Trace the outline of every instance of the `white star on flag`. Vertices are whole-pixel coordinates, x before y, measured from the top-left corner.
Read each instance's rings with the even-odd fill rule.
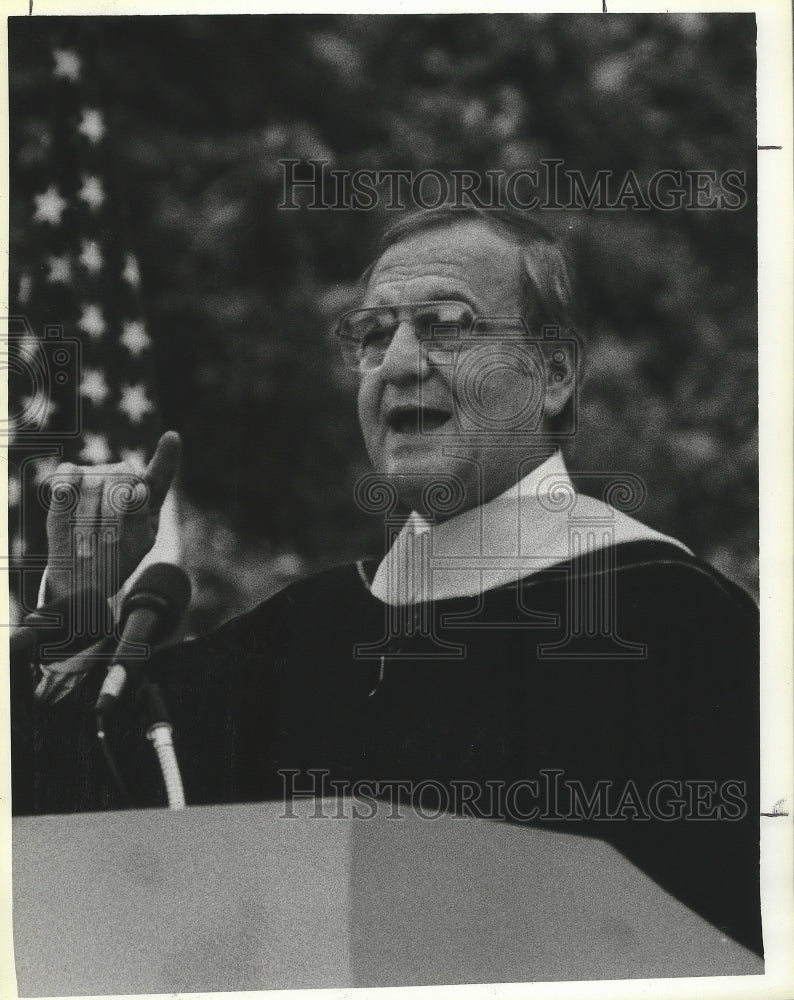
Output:
[[[93,338],[98,339],[103,335],[107,327],[100,307],[96,305],[88,305],[83,307],[83,311],[78,323],[79,327],[87,333]]]
[[[15,507],[20,502],[21,490],[19,479],[16,475],[9,475],[8,480],[8,489],[7,493],[9,507]]]
[[[91,368],[86,368],[83,372],[80,387],[80,394],[91,400],[94,405],[100,405],[106,398],[110,390],[107,384],[104,373],[100,370]]]
[[[135,471],[141,473],[146,469],[146,462],[145,455],[142,449],[121,449],[121,460],[129,465]]]
[[[123,324],[123,332],[120,338],[120,342],[132,355],[136,357],[150,345],[151,341],[145,330],[143,322],[137,320],[133,321],[128,321]]]
[[[100,141],[105,133],[105,128],[101,112],[95,109],[89,109],[85,108],[81,110],[82,118],[77,131],[86,136],[90,142],[94,144]]]
[[[33,334],[28,332],[24,336],[19,343],[19,351],[21,356],[27,361],[34,359],[37,354],[40,342],[39,338]]]
[[[82,461],[98,464],[104,464],[110,461],[112,454],[107,438],[104,434],[97,434],[90,432],[86,432],[83,436],[84,444],[79,456]]]
[[[59,406],[53,399],[46,399],[42,404],[42,424],[46,425],[51,421],[52,416],[58,412]]]
[[[91,240],[82,240],[82,251],[79,258],[80,263],[84,266],[89,273],[96,274],[100,271],[103,265],[103,258],[98,242]]]
[[[33,286],[33,282],[31,276],[26,273],[20,276],[18,292],[18,300],[21,305],[26,305],[30,298]]]
[[[153,405],[147,397],[145,387],[141,384],[132,386],[126,385],[121,388],[121,399],[118,405],[122,412],[126,413],[132,423],[139,423],[145,415],[153,410]]]
[[[46,426],[52,416],[57,412],[58,408],[57,404],[52,400],[47,398],[45,393],[39,393],[32,396],[26,396],[21,401],[26,414],[26,422],[32,421],[38,424],[39,428]]]
[[[122,272],[122,278],[134,288],[138,287],[140,280],[140,275],[138,263],[136,257],[132,254],[127,254],[124,268]]]
[[[33,217],[34,221],[47,222],[54,225],[60,224],[62,215],[68,204],[66,200],[61,197],[56,186],[51,185],[46,192],[33,196],[36,203],[36,209]]]
[[[76,52],[73,50],[55,49],[53,53],[56,65],[53,70],[54,77],[61,77],[74,82],[80,77],[81,61]]]
[[[35,461],[35,468],[34,481],[36,485],[40,485],[51,476],[54,474],[60,462],[56,456],[47,456]]]
[[[68,284],[71,280],[71,267],[68,255],[58,257],[54,256],[48,256],[49,272],[45,281],[52,283],[61,283]]]
[[[105,195],[101,181],[98,177],[94,176],[83,175],[83,187],[78,193],[78,197],[86,203],[91,210],[95,211],[105,202]]]

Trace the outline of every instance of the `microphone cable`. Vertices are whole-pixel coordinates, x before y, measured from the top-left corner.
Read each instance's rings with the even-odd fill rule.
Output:
[[[132,801],[107,739],[105,722],[118,704],[126,688],[130,687],[143,711],[146,735],[153,745],[165,787],[168,807],[175,810],[185,808],[184,790],[174,749],[171,724],[159,686],[148,679],[146,673],[150,644],[162,641],[176,628],[190,600],[190,582],[183,570],[171,564],[157,563],[146,568],[124,599],[119,614],[120,640],[95,704],[98,739],[116,785],[131,805]]]
[[[145,720],[147,725],[146,736],[151,742],[157,757],[166,793],[168,808],[173,811],[184,809],[186,805],[184,789],[172,737],[173,730],[160,687],[156,682],[145,679],[140,689],[140,695],[145,703]]]
[[[173,741],[173,730],[160,687],[157,683],[145,679],[139,690],[139,696],[144,702],[144,715],[147,739],[151,742],[157,758],[165,789],[168,808],[175,811],[186,807],[184,788]],[[127,806],[131,808],[136,805],[123,778],[120,768],[107,738],[104,713],[96,713],[96,735],[109,771]]]

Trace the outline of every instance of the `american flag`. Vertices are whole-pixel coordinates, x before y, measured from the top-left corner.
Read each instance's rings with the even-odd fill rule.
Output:
[[[11,231],[9,349],[9,471],[11,587],[25,612],[35,605],[35,595],[46,554],[45,534],[46,502],[41,488],[62,460],[91,465],[125,460],[142,469],[156,442],[160,426],[154,401],[152,343],[142,314],[139,264],[126,238],[123,195],[113,157],[107,117],[102,107],[88,36],[75,22],[36,36],[38,44],[17,47],[11,31]]]

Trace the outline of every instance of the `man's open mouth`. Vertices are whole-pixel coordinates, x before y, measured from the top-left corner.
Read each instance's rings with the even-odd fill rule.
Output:
[[[390,430],[402,434],[417,434],[431,432],[439,428],[449,421],[452,415],[450,410],[426,406],[400,406],[390,409],[386,415],[386,423]]]

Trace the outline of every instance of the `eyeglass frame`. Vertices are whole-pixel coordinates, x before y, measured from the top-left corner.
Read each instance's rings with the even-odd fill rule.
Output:
[[[354,365],[345,350],[344,342],[357,344],[360,350],[363,340],[345,334],[342,329],[344,323],[354,314],[384,311],[390,311],[398,315],[403,311],[415,311],[423,308],[450,305],[462,307],[471,317],[470,322],[465,326],[461,323],[439,321],[431,324],[430,333],[423,336],[417,334],[414,317],[409,318],[416,337],[431,362],[435,360],[430,355],[431,345],[435,342],[435,348],[441,357],[437,360],[441,363],[465,346],[465,333],[470,333],[473,328],[485,318],[477,316],[471,304],[461,299],[440,299],[406,303],[387,303],[366,307],[358,307],[343,314],[336,323],[332,331],[335,339],[339,342],[343,357],[350,370],[360,373],[376,371],[382,366],[387,352],[400,325],[399,320],[395,325],[391,338],[384,350],[383,357],[377,365],[366,367],[360,363]],[[520,325],[521,333],[510,338],[522,342],[530,341],[530,337],[523,319],[513,317],[492,319],[489,322],[507,322],[513,327]],[[434,340],[439,330],[454,328],[458,332],[455,339],[440,339]],[[471,346],[481,345],[483,341],[473,337],[469,342]]]

